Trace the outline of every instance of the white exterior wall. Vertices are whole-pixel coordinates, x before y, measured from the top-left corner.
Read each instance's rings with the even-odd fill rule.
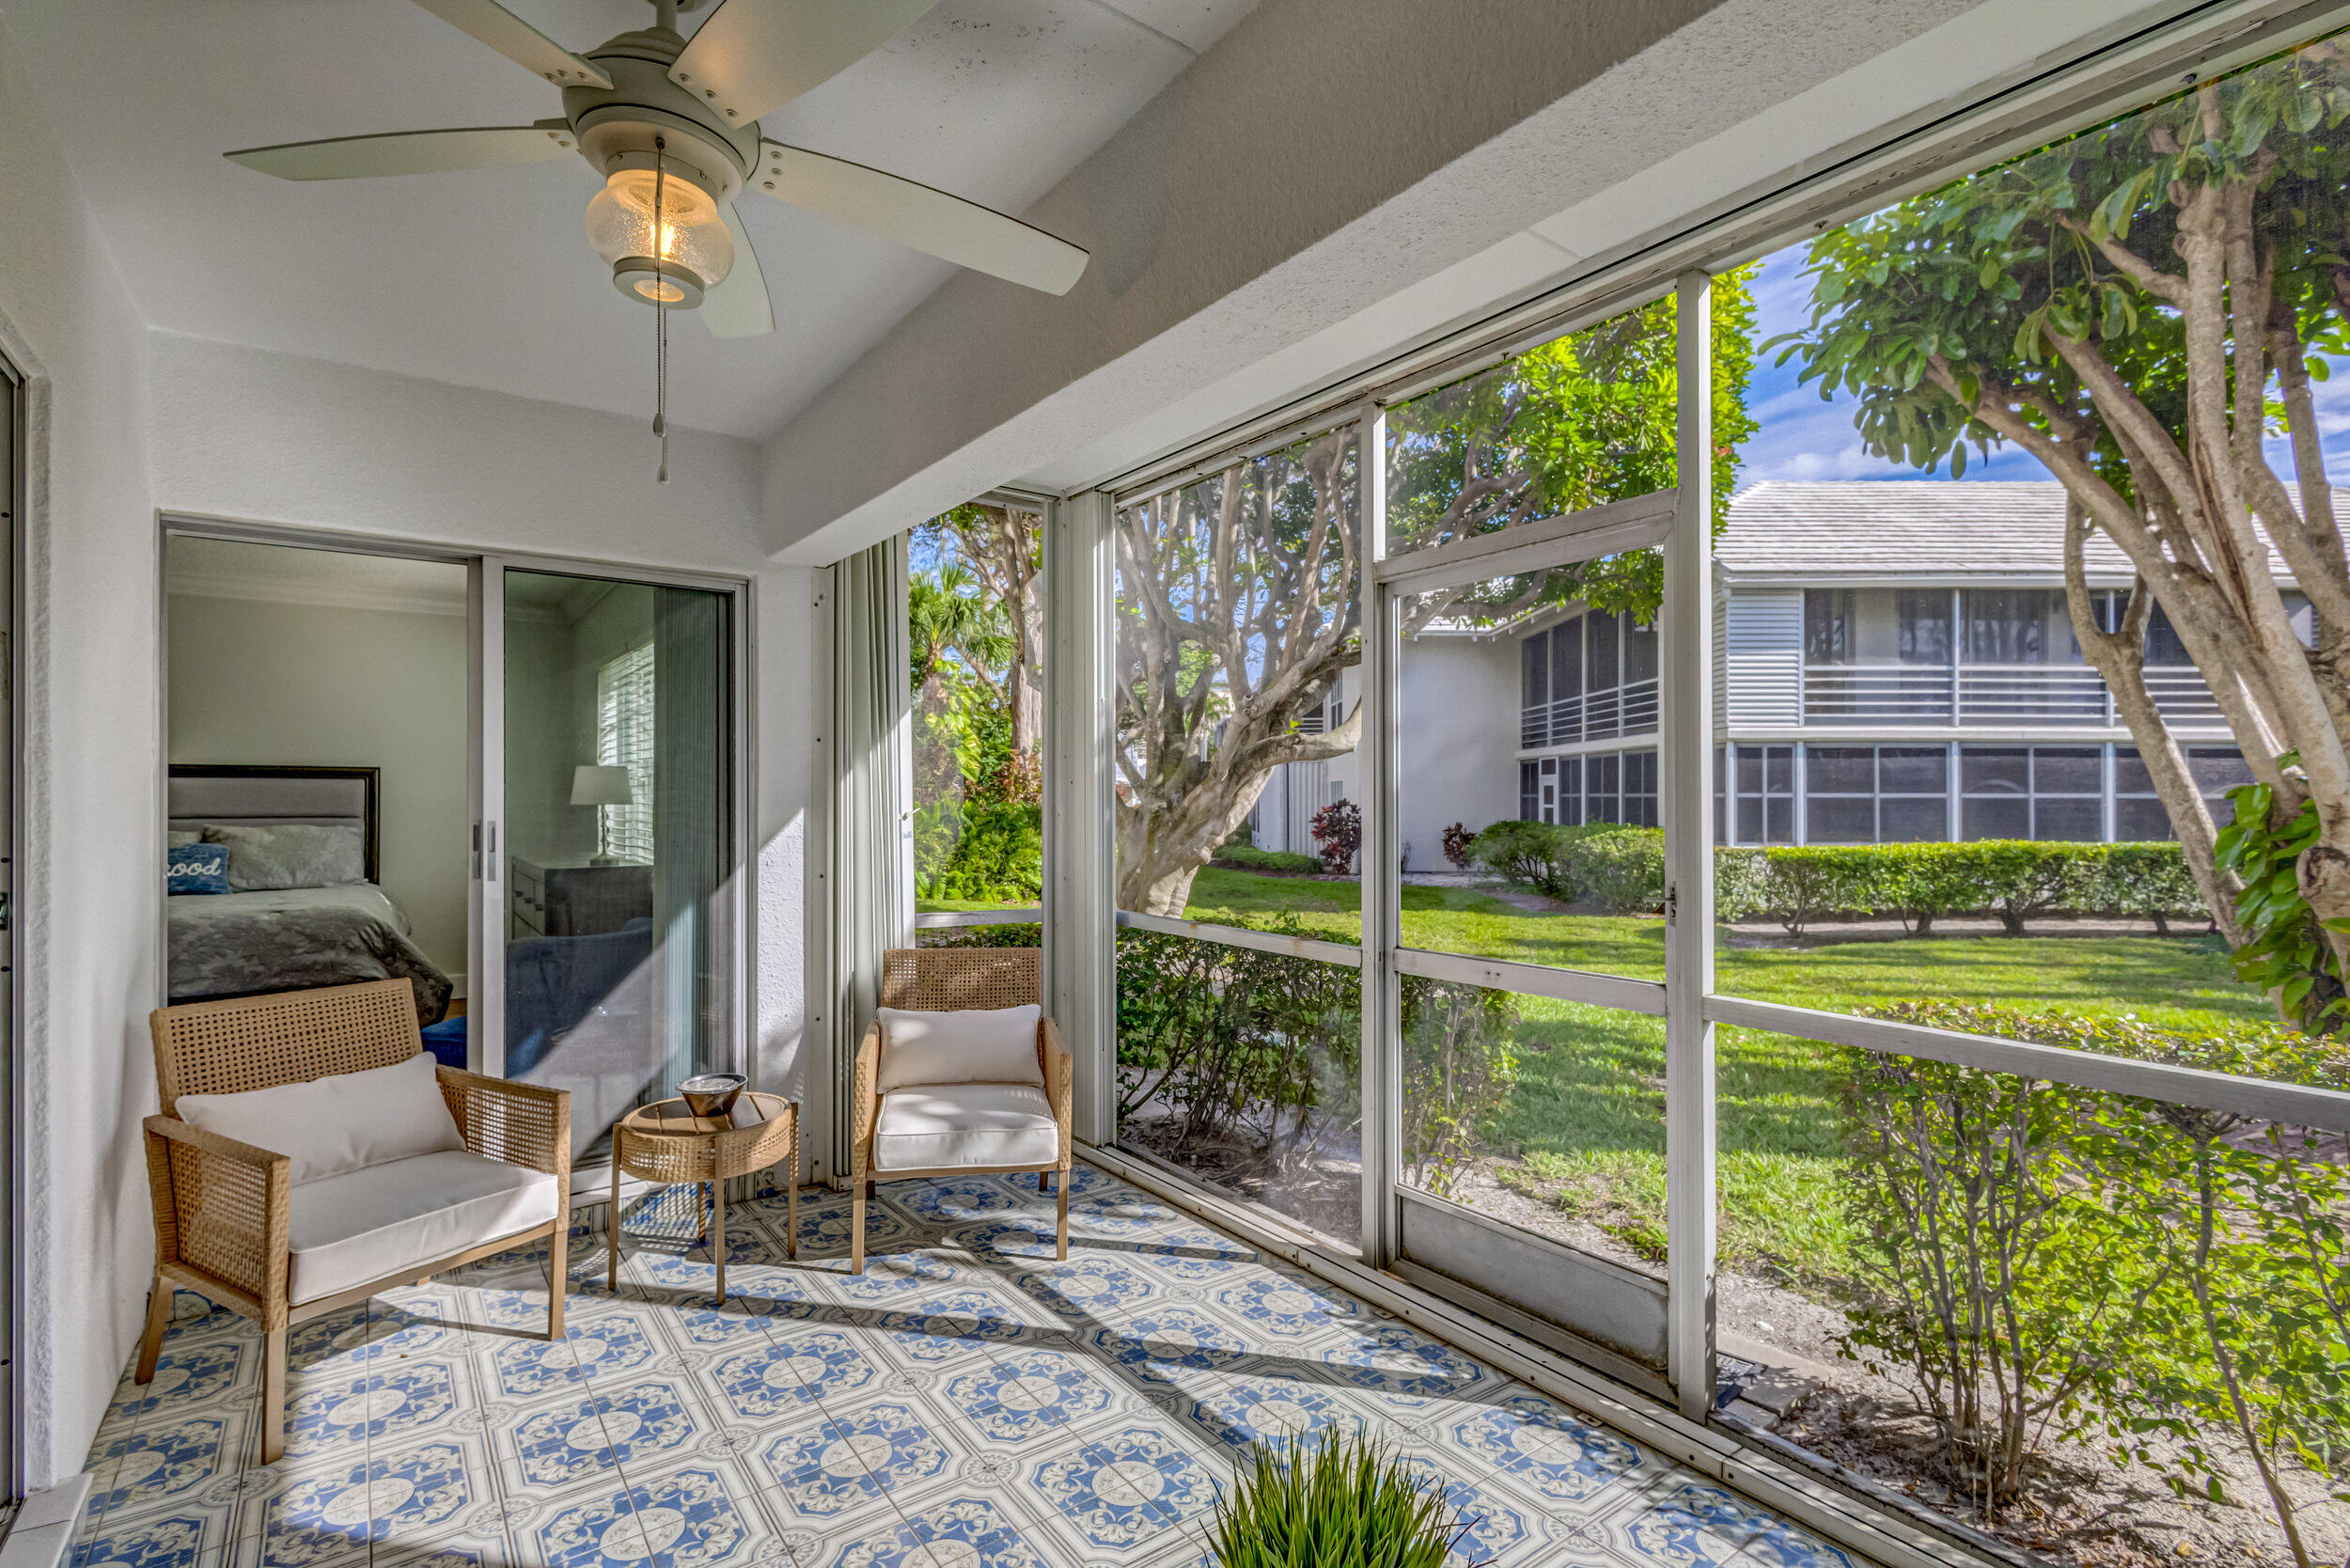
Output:
[[[1522,698],[1518,639],[1423,636],[1405,643],[1400,667],[1398,840],[1404,848],[1404,869],[1411,871],[1449,871],[1442,851],[1443,831],[1457,821],[1477,832],[1495,821],[1516,817],[1518,808],[1517,749]]]

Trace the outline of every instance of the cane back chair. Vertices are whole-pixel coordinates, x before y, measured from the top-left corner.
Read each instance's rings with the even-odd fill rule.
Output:
[[[184,1286],[258,1323],[264,1334],[260,1464],[274,1463],[283,1452],[287,1340],[291,1325],[540,1237],[551,1241],[548,1339],[562,1338],[571,1150],[569,1093],[440,1066],[437,1084],[467,1152],[554,1177],[555,1219],[512,1232],[474,1238],[453,1254],[405,1262],[397,1272],[316,1299],[290,1300],[292,1184],[290,1156],[194,1127],[173,1114],[182,1095],[237,1093],[400,1064],[422,1052],[413,985],[405,978],[351,985],[165,1007],[149,1014],[162,1113],[144,1120],[145,1140],[157,1241],[154,1278],[133,1381],[143,1385],[153,1378],[175,1286]]]
[[[945,1011],[1041,1004],[1042,949],[888,949],[884,956],[879,1005],[889,1009]],[[1042,1187],[1049,1173],[1055,1180],[1058,1199],[1057,1256],[1067,1258],[1073,1108],[1072,1059],[1053,1019],[1040,1016],[1037,1048],[1044,1098],[1058,1134],[1056,1157],[1041,1163],[975,1164],[879,1170],[886,1180],[1035,1172]],[[874,1137],[885,1096],[877,1088],[885,1039],[878,1020],[867,1028],[854,1065],[852,1160],[852,1273],[864,1272],[866,1205],[875,1192]],[[932,1092],[950,1097],[956,1090],[991,1088],[985,1085],[948,1085]]]

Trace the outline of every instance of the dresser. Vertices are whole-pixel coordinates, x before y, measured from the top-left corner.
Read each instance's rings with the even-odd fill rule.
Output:
[[[517,856],[509,859],[509,938],[593,935],[619,931],[631,919],[652,916],[651,867],[644,865],[540,864]]]

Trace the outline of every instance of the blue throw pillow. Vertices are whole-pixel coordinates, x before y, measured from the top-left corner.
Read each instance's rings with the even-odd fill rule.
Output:
[[[231,891],[227,874],[228,850],[227,845],[197,843],[170,847],[166,855],[166,886],[168,894],[226,894]]]

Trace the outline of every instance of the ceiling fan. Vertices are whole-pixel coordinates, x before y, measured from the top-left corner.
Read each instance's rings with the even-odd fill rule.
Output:
[[[459,170],[582,156],[606,183],[587,207],[587,235],[623,294],[666,309],[696,309],[715,337],[750,337],[773,331],[772,301],[733,200],[750,189],[927,254],[1058,296],[1072,288],[1087,265],[1088,252],[1016,219],[910,180],[762,136],[758,121],[865,56],[932,7],[937,0],[724,0],[689,40],[676,30],[677,17],[704,0],[654,0],[654,26],[617,36],[583,55],[567,51],[494,0],[415,0],[419,5],[561,89],[563,115],[519,126],[415,131],[278,145],[227,152],[230,160],[285,180],[306,180]]]

